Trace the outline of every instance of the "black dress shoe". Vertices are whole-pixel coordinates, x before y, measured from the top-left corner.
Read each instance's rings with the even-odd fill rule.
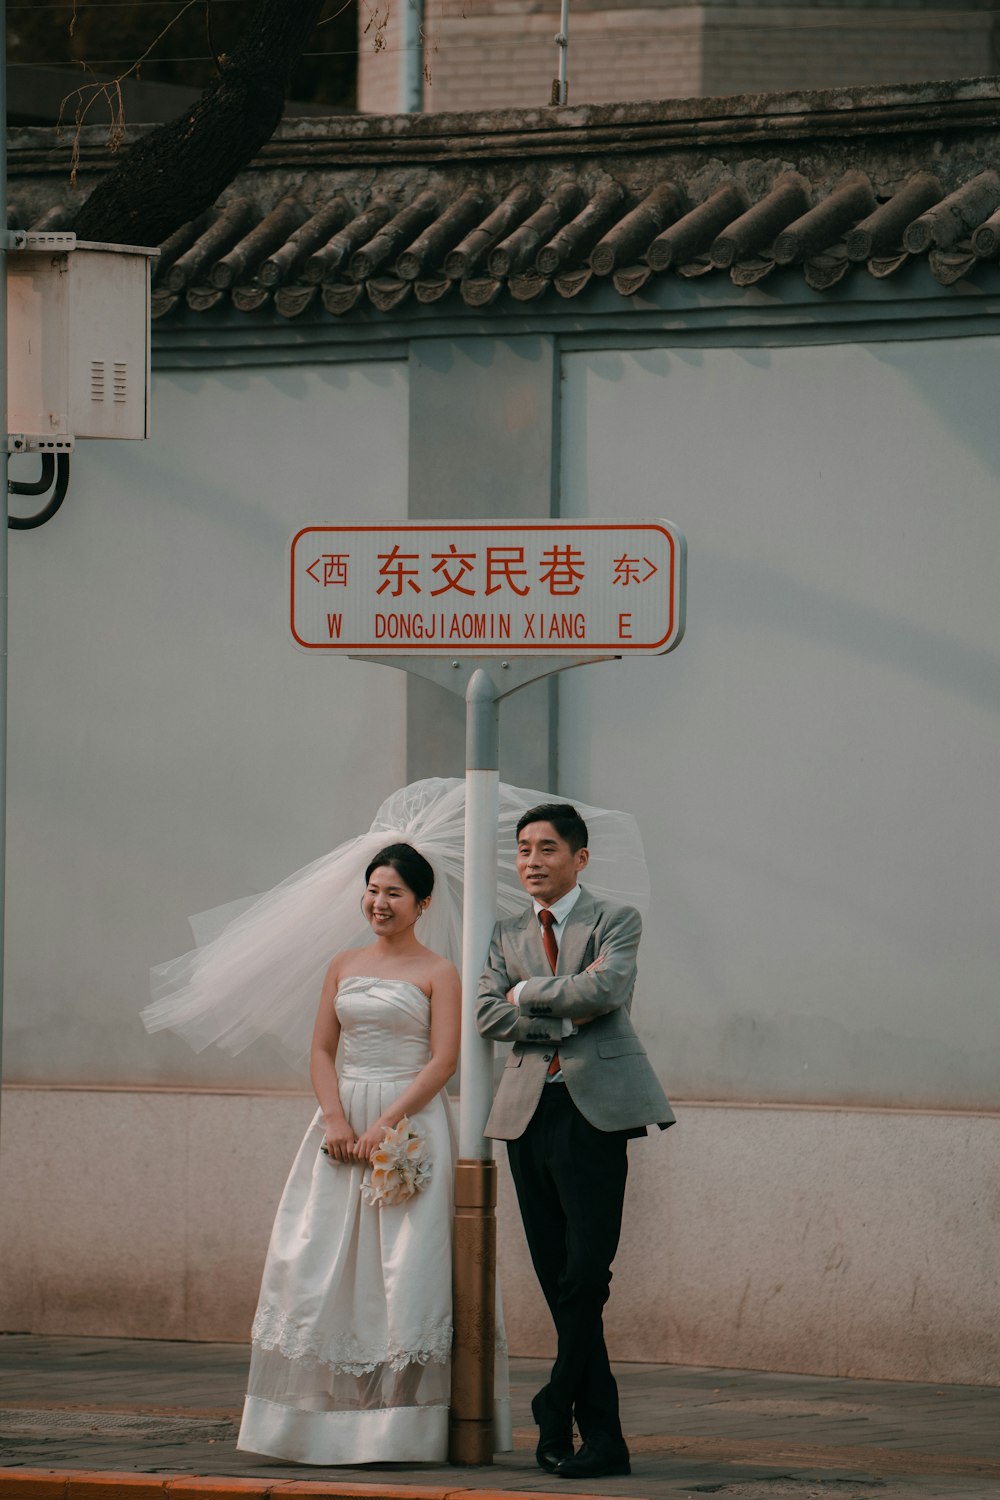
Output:
[[[563,1420],[555,1419],[549,1412],[543,1391],[533,1396],[531,1404],[532,1415],[539,1428],[539,1440],[536,1450],[536,1462],[545,1472],[556,1473],[562,1463],[573,1457],[572,1426]]]
[[[535,1453],[537,1465],[548,1473],[560,1473],[565,1462],[572,1461],[574,1454],[572,1443],[560,1444],[546,1443],[540,1440]]]
[[[598,1447],[585,1442],[576,1454],[563,1460],[555,1471],[560,1478],[573,1479],[586,1479],[613,1476],[627,1475],[631,1473],[628,1451],[625,1447]]]

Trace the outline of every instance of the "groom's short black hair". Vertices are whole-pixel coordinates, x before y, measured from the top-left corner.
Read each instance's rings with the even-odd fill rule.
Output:
[[[517,823],[516,834],[519,840],[522,831],[526,826],[538,822],[549,822],[557,833],[570,847],[574,853],[588,847],[588,826],[572,804],[559,804],[553,803],[538,805],[524,813]]]

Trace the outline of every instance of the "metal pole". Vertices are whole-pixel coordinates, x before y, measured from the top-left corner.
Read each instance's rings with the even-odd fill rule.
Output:
[[[0,439],[0,494],[2,498],[0,517],[0,1077],[2,1068],[6,815],[6,766],[8,579],[8,486],[9,481],[7,359],[7,252],[9,242],[7,224],[7,102],[6,79],[6,0],[0,0],[0,413],[3,429]]]
[[[489,1160],[492,1148],[483,1135],[492,1100],[492,1045],[477,1033],[474,1001],[496,918],[499,787],[499,704],[494,685],[486,672],[479,668],[471,675],[467,689],[465,872],[462,979],[463,997],[459,1157]]]
[[[403,112],[421,112],[423,104],[423,0],[403,0],[402,9],[401,64],[401,107]]]
[[[569,0],[561,0],[560,29],[555,38],[556,43],[559,48],[559,63],[558,78],[555,82],[553,104],[564,105],[568,102],[568,38],[569,16]]]
[[[492,1045],[478,1034],[475,1022],[475,998],[495,919],[497,887],[499,708],[496,689],[485,670],[475,670],[466,690],[467,724],[464,915],[463,919],[461,1080],[454,1244],[454,1329],[450,1429],[450,1460],[459,1465],[485,1465],[493,1463],[496,1248],[496,1167],[484,1131],[492,1096]]]

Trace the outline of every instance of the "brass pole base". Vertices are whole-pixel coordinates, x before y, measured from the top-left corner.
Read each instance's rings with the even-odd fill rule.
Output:
[[[453,1284],[454,1341],[453,1345],[449,1457],[452,1464],[487,1465],[494,1463],[493,1418],[496,1323],[496,1221],[497,1175],[494,1161],[460,1159],[456,1165]]]
[[[459,1420],[452,1416],[449,1422],[449,1462],[454,1465],[469,1466],[487,1466],[493,1463],[494,1438],[492,1417],[488,1422]]]

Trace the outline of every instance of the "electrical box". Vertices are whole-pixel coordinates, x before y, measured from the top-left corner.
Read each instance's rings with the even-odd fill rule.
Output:
[[[70,452],[77,438],[140,439],[148,436],[150,345],[150,266],[157,250],[78,241],[72,233],[25,233],[22,247],[8,252],[8,430],[10,451]]]

